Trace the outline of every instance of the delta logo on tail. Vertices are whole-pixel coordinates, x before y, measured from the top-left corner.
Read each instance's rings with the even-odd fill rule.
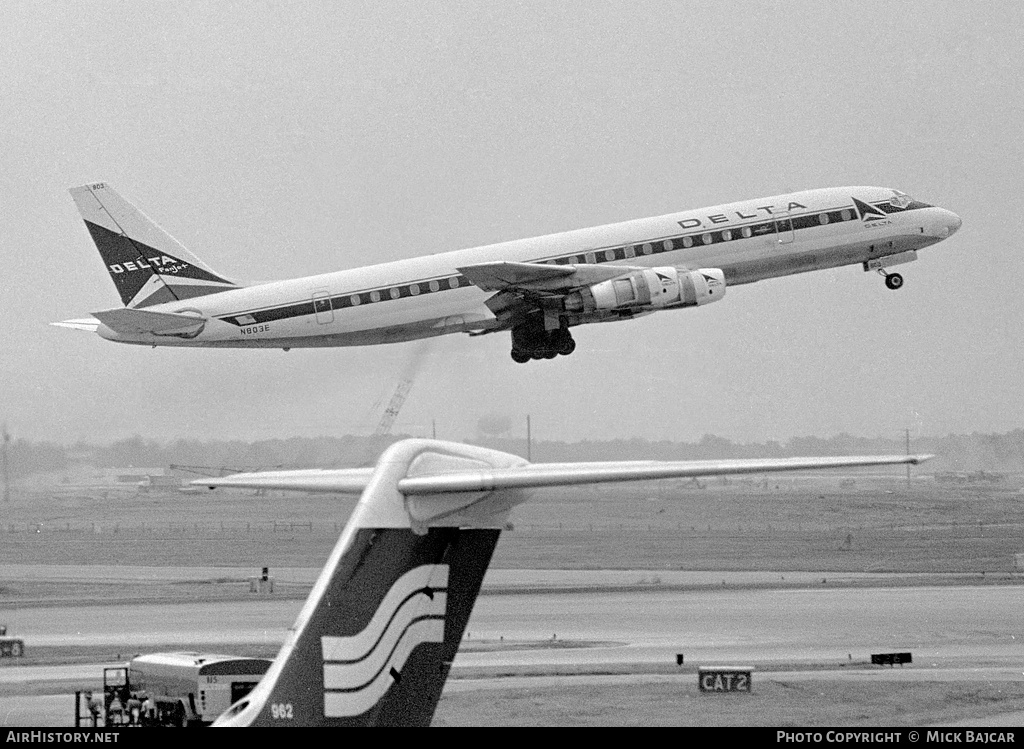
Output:
[[[71,194],[88,230],[121,297],[126,308],[142,308],[168,302],[175,302],[237,288],[236,284],[214,273],[171,236],[104,183],[94,183],[70,189]]]
[[[86,220],[86,224],[126,307],[142,308],[170,301],[179,301],[235,287],[235,284],[165,251],[160,250]]]
[[[357,634],[347,637],[321,636],[324,685],[324,716],[330,718],[348,718],[366,713],[384,698],[392,684],[401,680],[401,673],[412,651],[422,643],[443,643],[446,610],[449,566],[442,564],[418,566],[401,576],[391,587],[367,626]]]
[[[187,263],[167,255],[144,257],[140,255],[133,261],[126,261],[109,265],[109,270],[112,275],[128,272],[143,271],[147,269],[152,269],[158,273],[178,273],[192,267]]]
[[[190,278],[226,284],[231,282],[197,267],[190,263],[165,251],[161,251],[129,237],[86,220],[86,225],[108,267],[109,274],[117,280],[117,276],[141,271],[148,276],[150,273],[184,275]]]

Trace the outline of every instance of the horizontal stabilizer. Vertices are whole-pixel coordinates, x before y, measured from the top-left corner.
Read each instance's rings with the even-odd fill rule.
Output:
[[[82,318],[49,323],[53,326],[86,331],[95,333],[100,323],[96,318]]]
[[[449,471],[435,475],[407,476],[398,481],[398,490],[405,496],[537,488],[614,482],[703,477],[725,475],[888,465],[917,464],[933,457],[929,455],[888,456],[811,457],[801,458],[694,461],[634,461],[546,464],[529,464],[498,469]],[[312,492],[356,492],[369,481],[369,473],[357,474],[358,469],[326,470],[313,471],[285,471],[235,474],[227,477],[195,480],[193,484],[210,487],[234,487],[297,490]]]
[[[208,320],[192,315],[164,313],[128,308],[119,308],[94,313],[95,317],[110,329],[120,334],[129,335],[149,334],[163,336],[193,337],[200,333]]]
[[[277,490],[319,491],[335,493],[358,494],[364,491],[374,470],[371,466],[366,468],[293,470],[240,473],[216,479],[194,480],[192,484],[209,487],[270,489]],[[314,486],[322,486],[322,489],[310,489]]]
[[[399,490],[405,495],[418,495],[536,488],[613,482],[705,477],[711,476],[883,465],[916,464],[932,456],[859,456],[832,458],[828,457],[746,460],[691,461],[669,462],[652,461],[611,463],[537,464],[484,471],[470,471],[434,476],[411,477],[399,482]]]
[[[497,291],[566,292],[572,289],[605,281],[639,269],[628,266],[594,265],[560,265],[537,263],[491,262],[458,268],[461,273],[474,284],[485,291]]]

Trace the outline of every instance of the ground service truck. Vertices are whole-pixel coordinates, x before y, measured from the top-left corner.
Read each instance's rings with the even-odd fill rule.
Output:
[[[205,725],[211,723],[231,705],[249,693],[269,667],[272,661],[264,659],[192,652],[166,652],[140,655],[133,658],[123,667],[105,668],[102,706],[96,698],[90,709],[88,692],[76,694],[76,721],[78,725],[101,724],[109,726],[131,724],[172,726]],[[128,705],[142,702],[148,697],[152,704],[151,711],[140,710],[134,716]]]

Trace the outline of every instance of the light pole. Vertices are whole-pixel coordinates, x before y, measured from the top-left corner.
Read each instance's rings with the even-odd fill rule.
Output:
[[[910,463],[906,463],[906,469],[907,487],[909,491],[911,487],[911,467]],[[905,428],[906,442],[906,453],[908,457],[910,454],[910,432],[909,428]]]
[[[4,504],[10,503],[10,485],[9,474],[8,451],[8,447],[10,440],[10,436],[5,423],[0,428],[2,432],[2,466],[0,466],[2,470],[2,475],[4,486]]]
[[[532,443],[531,426],[530,415],[526,415],[526,420],[527,442],[527,458],[528,462],[532,462]]]

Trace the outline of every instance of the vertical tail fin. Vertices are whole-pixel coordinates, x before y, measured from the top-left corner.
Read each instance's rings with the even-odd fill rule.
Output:
[[[220,292],[239,286],[217,274],[154,222],[105,183],[94,183],[73,188],[69,190],[126,308],[136,308]]]
[[[435,528],[420,537],[410,529],[360,528],[336,569],[313,615],[282,653],[258,687],[217,721],[219,725],[284,726],[429,726],[501,530]]]
[[[454,513],[451,498],[427,498],[431,520],[423,521],[424,505],[414,509],[397,489],[398,482],[418,466],[435,471],[469,462],[497,467],[523,462],[521,458],[478,448],[428,440],[407,440],[391,446],[380,459],[370,481],[277,658],[257,687],[216,721],[216,726],[426,726],[431,721],[509,509],[514,502],[507,493],[496,492],[493,506],[477,494],[457,500],[462,511]]]

